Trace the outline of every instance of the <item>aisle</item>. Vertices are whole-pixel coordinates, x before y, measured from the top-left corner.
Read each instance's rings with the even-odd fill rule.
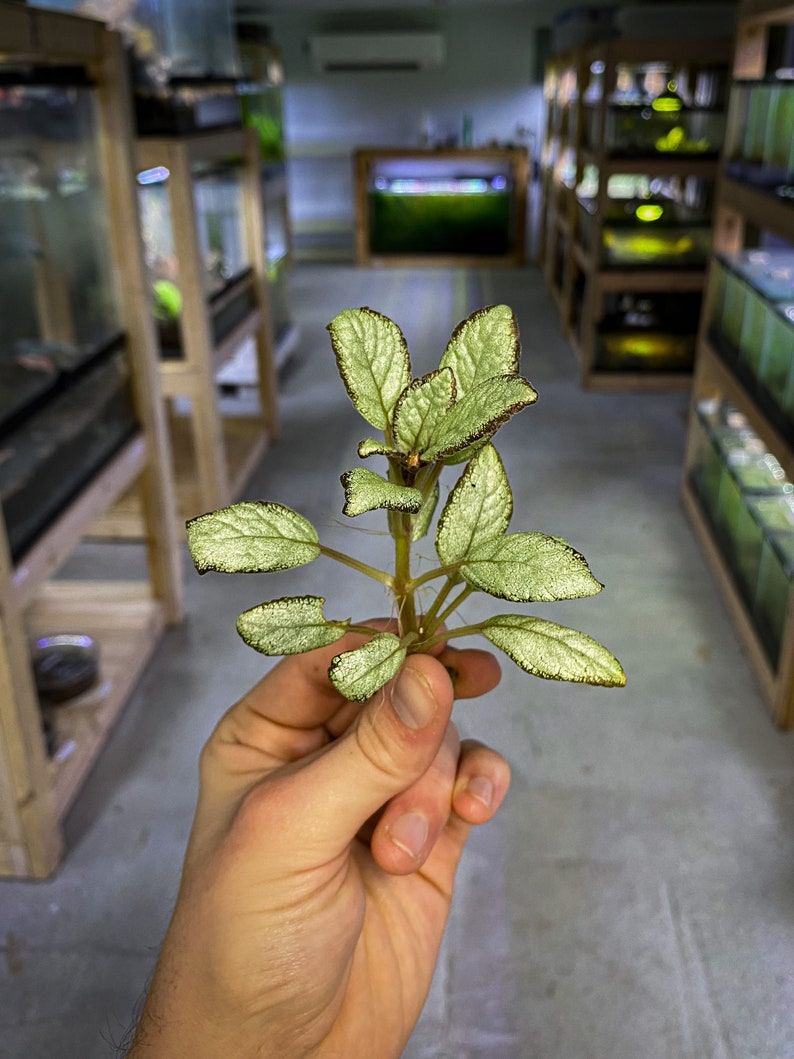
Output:
[[[524,352],[522,370],[539,389],[539,401],[500,431],[497,441],[515,492],[514,529],[537,529],[564,536],[585,554],[606,588],[597,598],[539,607],[536,612],[597,635],[621,658],[630,681],[623,691],[584,688],[530,679],[505,659],[501,686],[482,700],[460,703],[456,715],[463,732],[485,738],[507,755],[514,769],[513,788],[496,822],[474,836],[462,866],[447,939],[424,1016],[404,1056],[408,1059],[783,1059],[794,1056],[794,736],[779,733],[767,719],[756,684],[678,503],[686,395],[582,393],[570,349],[560,336],[554,308],[534,269],[481,273],[300,267],[291,284],[301,343],[283,379],[283,437],[250,481],[245,496],[280,501],[308,515],[331,544],[342,531],[340,472],[357,465],[356,444],[369,430],[354,412],[337,377],[325,325],[340,308],[367,304],[395,318],[408,338],[417,374],[435,365],[455,322],[481,304],[505,300],[517,313]],[[358,582],[327,561],[263,578],[197,577],[186,561],[188,621],[166,638],[68,821],[69,853],[57,878],[43,885],[0,882],[0,1054],[29,1059],[101,1059],[111,1053],[101,1034],[118,1039],[149,974],[172,904],[194,802],[197,753],[220,712],[270,664],[238,641],[233,624],[236,613],[264,598],[319,590],[336,613],[377,614],[386,604],[378,589]],[[363,531],[358,549],[375,561],[387,545],[381,533]],[[464,612],[482,614],[489,601],[473,596]]]

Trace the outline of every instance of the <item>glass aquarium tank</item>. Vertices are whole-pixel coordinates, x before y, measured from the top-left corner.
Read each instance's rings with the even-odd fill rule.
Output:
[[[232,0],[112,0],[30,0],[31,5],[66,10],[102,20],[121,32],[130,50],[139,132],[167,132],[180,133],[239,121],[240,111],[235,85],[240,73]]]
[[[707,263],[711,248],[711,208],[713,197],[713,183],[694,177],[653,177],[649,175],[613,174],[608,177],[606,214],[596,226],[599,179],[596,167],[588,166],[576,191],[579,204],[579,234],[584,249],[589,252],[598,226],[601,233],[600,261],[605,267],[658,268],[702,268]]]
[[[716,158],[722,147],[725,130],[725,110],[727,75],[725,68],[713,66],[680,68],[668,62],[616,63],[614,85],[603,85],[605,63],[596,60],[590,68],[590,82],[585,92],[585,142],[590,149],[599,149],[603,143],[611,157],[674,156]]]
[[[251,268],[244,226],[242,175],[239,165],[194,163],[192,167],[193,198],[197,224],[197,235],[202,266],[202,290],[211,310],[215,342],[220,341],[251,311],[253,294],[248,290],[234,290]],[[162,354],[166,357],[181,357],[181,322],[183,295],[172,222],[170,193],[181,193],[171,187],[171,175],[165,166],[157,166],[138,173],[139,201],[145,257],[151,288],[153,314],[157,323]]]
[[[671,293],[663,291],[606,294],[604,298],[604,312],[596,332],[594,366],[601,371],[686,372],[692,370],[701,301],[700,292]]]
[[[763,66],[748,52],[748,64],[744,72],[749,75],[735,82],[731,94],[731,119],[729,125],[729,140],[726,144],[726,171],[730,177],[791,201],[794,191],[794,31],[791,25],[771,25],[765,27],[765,62]]]
[[[767,530],[762,543],[756,587],[752,611],[756,629],[773,666],[777,666],[782,646],[783,635],[790,610],[792,583],[794,579],[794,522],[789,511],[776,513],[790,523],[786,529]]]
[[[282,88],[284,79],[283,68],[280,52],[270,40],[269,31],[261,25],[239,24],[237,28],[242,74],[242,79],[238,85],[244,122],[257,132],[262,159],[271,162],[282,162],[285,158],[283,105]]]
[[[515,247],[517,235],[514,213],[513,175],[509,163],[459,159],[439,160],[417,159],[375,161],[371,168],[368,191],[370,218],[370,250],[375,255],[403,254],[418,255],[464,254],[471,256],[500,256],[510,253]]]
[[[92,91],[75,73],[48,84],[31,71],[26,79],[20,71],[5,69],[0,84],[0,248],[0,494],[14,560],[26,550],[76,492],[136,428],[115,293],[106,204],[99,173],[101,164]]]

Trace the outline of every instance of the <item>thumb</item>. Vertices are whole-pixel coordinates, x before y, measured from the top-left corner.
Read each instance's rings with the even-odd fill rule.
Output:
[[[295,833],[302,832],[303,843],[301,853],[314,860],[317,856],[334,857],[344,851],[364,824],[394,796],[409,788],[432,764],[442,742],[452,710],[453,690],[449,676],[441,663],[427,655],[413,655],[403,666],[395,679],[373,696],[350,729],[323,752],[290,777],[292,810],[297,813]],[[307,819],[312,819],[311,840],[307,842]]]

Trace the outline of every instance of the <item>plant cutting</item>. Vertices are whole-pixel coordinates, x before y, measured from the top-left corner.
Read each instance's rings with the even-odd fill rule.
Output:
[[[247,644],[266,655],[294,654],[330,645],[352,630],[368,637],[362,645],[334,656],[328,671],[331,682],[349,700],[364,701],[395,676],[406,656],[458,637],[481,634],[528,673],[544,678],[612,687],[626,684],[621,663],[602,645],[587,634],[529,614],[507,613],[456,626],[448,623],[461,604],[477,591],[515,603],[545,603],[593,596],[602,589],[583,556],[562,538],[538,531],[508,532],[514,500],[505,469],[492,439],[502,424],[537,400],[537,391],[519,372],[520,346],[516,319],[508,305],[494,305],[475,312],[455,328],[436,370],[413,379],[408,346],[398,324],[368,307],[342,310],[328,326],[339,372],[356,410],[381,436],[360,441],[359,458],[385,460],[385,475],[361,466],[343,473],[344,514],[352,518],[373,510],[385,510],[394,556],[389,569],[380,569],[322,543],[314,526],[298,512],[273,501],[245,501],[191,519],[187,524],[188,545],[198,572],[267,573],[301,566],[323,555],[381,583],[391,596],[397,630],[387,631],[347,619],[325,618],[325,597],[314,595],[284,597],[257,604],[239,615],[236,629]],[[416,544],[429,533],[435,521],[435,558],[431,566],[415,559]],[[463,466],[436,519],[444,469]]]

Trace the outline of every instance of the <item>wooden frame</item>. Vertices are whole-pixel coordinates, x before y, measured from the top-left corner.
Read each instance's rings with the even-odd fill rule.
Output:
[[[460,266],[470,267],[521,266],[525,258],[527,199],[529,159],[525,149],[472,148],[454,149],[360,149],[354,152],[355,240],[356,264],[368,266],[394,265],[414,267],[433,266],[451,267]],[[447,163],[472,161],[479,162],[509,164],[513,175],[513,214],[515,230],[515,244],[512,251],[503,255],[429,254],[390,254],[374,255],[371,249],[371,232],[368,193],[371,169],[376,163],[392,160],[414,160],[422,161],[431,160]]]
[[[682,488],[682,502],[749,657],[775,722],[783,728],[794,728],[794,591],[791,595],[778,666],[772,666],[747,607],[738,590],[729,567],[718,548],[708,520],[689,481],[697,450],[697,407],[703,399],[727,400],[745,415],[751,427],[777,457],[788,477],[794,481],[794,447],[779,432],[753,397],[714,348],[708,334],[707,322],[711,315],[708,295],[702,311]],[[794,209],[759,191],[722,175],[720,182],[714,222],[714,247],[717,252],[734,252],[744,248],[748,227],[767,230],[794,244]],[[733,74],[740,79],[760,77],[764,72],[769,24],[794,22],[794,5],[760,0],[745,0],[740,5]]]
[[[115,277],[140,429],[94,477],[15,565],[11,560],[3,520],[0,516],[0,876],[45,877],[54,871],[63,852],[62,820],[166,625],[178,621],[182,612],[181,554],[173,514],[175,503],[169,442],[159,381],[154,326],[147,312],[141,313],[146,285],[133,174],[131,111],[126,59],[120,37],[97,22],[72,15],[27,9],[0,0],[0,62],[28,61],[48,65],[82,65],[96,85],[99,148],[107,198]],[[143,581],[117,582],[52,580],[56,572],[97,517],[134,481],[139,487],[145,519],[149,577]],[[41,713],[31,665],[31,639],[42,632],[63,631],[65,627],[95,635],[100,646],[100,683],[72,703],[57,723],[58,749],[51,759],[45,749]]]
[[[597,61],[603,64],[603,85],[613,84],[617,64],[668,61],[677,63],[716,64],[729,62],[729,44],[719,40],[682,41],[621,39],[583,49],[549,60],[550,84],[554,82],[554,73],[562,69],[574,70],[579,84],[575,106],[566,108],[551,100],[549,106],[548,144],[554,141],[554,113],[573,109],[576,113],[567,115],[568,136],[564,144],[576,152],[576,185],[581,181],[587,164],[599,168],[599,187],[590,246],[584,246],[575,190],[559,186],[547,171],[545,178],[547,210],[543,265],[546,283],[559,308],[563,333],[571,341],[579,362],[582,387],[597,390],[681,390],[691,386],[691,372],[600,371],[596,363],[597,330],[602,316],[604,295],[610,292],[673,291],[696,291],[703,288],[704,270],[616,268],[601,264],[601,226],[608,202],[607,185],[609,176],[616,173],[648,173],[661,176],[692,175],[708,179],[717,177],[718,161],[688,157],[612,158],[605,141],[608,101],[604,93],[597,107],[596,149],[585,146],[583,133],[587,109],[583,81],[585,72]],[[577,285],[583,296],[577,300]]]
[[[181,358],[159,360],[160,385],[170,407],[169,426],[173,449],[179,526],[189,517],[230,504],[239,497],[242,488],[279,432],[279,421],[273,328],[269,297],[259,144],[254,129],[234,128],[176,137],[144,137],[136,143],[136,172],[163,165],[171,173],[167,185],[182,302],[181,319]],[[196,163],[211,163],[224,159],[239,159],[246,252],[252,269],[223,294],[222,303],[247,294],[252,304],[244,318],[218,343],[213,337],[212,314],[220,307],[206,298],[193,191],[193,168]],[[216,374],[247,338],[255,342],[260,410],[258,414],[224,416],[220,409]],[[93,529],[96,536],[138,537],[142,532],[140,497],[131,489]],[[187,414],[177,409],[180,397],[190,402]]]

